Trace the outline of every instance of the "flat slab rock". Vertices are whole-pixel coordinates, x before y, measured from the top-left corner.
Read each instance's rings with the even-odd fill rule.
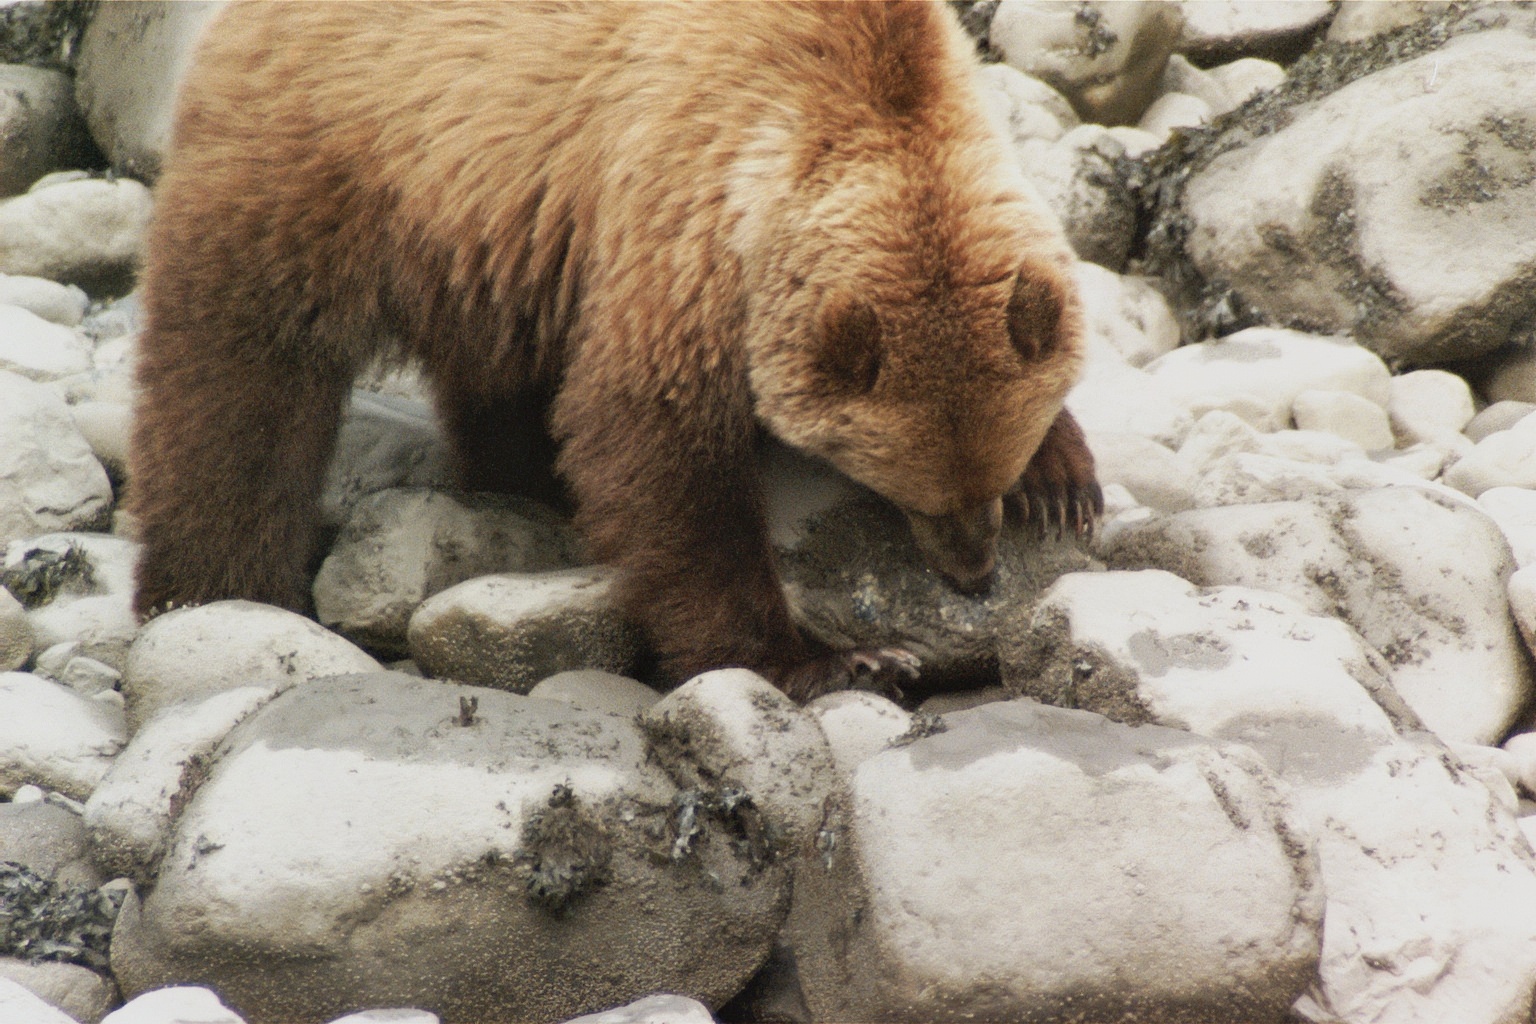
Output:
[[[154,883],[126,905],[112,941],[113,972],[128,997],[167,984],[206,984],[250,1022],[320,1022],[364,1006],[418,1006],[453,1022],[562,1019],[659,992],[679,992],[716,1006],[742,987],[766,955],[786,906],[788,875],[743,837],[744,806],[734,815],[697,790],[686,800],[654,759],[633,716],[582,711],[567,704],[385,672],[316,680],[292,687],[244,719],[200,766],[201,783],[185,794]],[[780,736],[773,714],[802,714],[760,679],[738,705],[755,711],[763,736]],[[776,799],[764,791],[762,822],[772,832]],[[686,804],[686,828],[673,828]]]
[[[1281,1018],[1316,970],[1323,898],[1307,825],[1291,811],[1253,752],[1169,728],[1120,726],[1099,715],[1009,700],[933,718],[912,717],[876,695],[843,692],[810,704],[832,746],[844,795],[829,806],[816,851],[799,860],[788,937],[812,1019],[844,1021],[1099,1020],[1269,1020]]]

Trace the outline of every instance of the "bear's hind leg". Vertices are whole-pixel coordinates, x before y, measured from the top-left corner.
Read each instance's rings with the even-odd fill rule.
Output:
[[[447,375],[433,380],[439,417],[453,449],[456,482],[465,490],[515,494],[537,500],[556,509],[568,510],[570,501],[554,472],[557,450],[544,421],[549,399],[543,395],[514,392],[496,393]]]
[[[318,535],[318,501],[351,379],[350,369],[318,358],[292,359],[259,344],[234,345],[216,328],[155,329],[153,314],[142,344],[137,374],[139,390],[130,459],[130,504],[142,541],[134,606],[140,615],[228,598],[242,598],[306,612],[310,606],[308,567]]]

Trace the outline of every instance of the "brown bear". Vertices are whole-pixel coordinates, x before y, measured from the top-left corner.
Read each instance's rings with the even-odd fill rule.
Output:
[[[149,243],[130,490],[143,541],[136,610],[240,597],[303,610],[318,529],[317,499],[353,375],[380,356],[414,360],[425,370],[468,489],[515,489],[525,468],[554,455],[593,556],[620,567],[620,607],[648,631],[665,673],[677,679],[715,666],[750,666],[802,699],[863,673],[911,670],[904,651],[830,651],[797,629],[782,593],[765,527],[756,451],[764,433],[824,460],[904,509],[928,563],[965,591],[986,586],[1007,496],[1041,524],[1083,531],[1101,506],[1089,451],[1062,402],[1079,368],[1081,327],[1065,242],[1020,177],[1007,144],[981,113],[971,44],[945,4],[913,3],[419,3],[233,4],[206,30],[183,89]]]

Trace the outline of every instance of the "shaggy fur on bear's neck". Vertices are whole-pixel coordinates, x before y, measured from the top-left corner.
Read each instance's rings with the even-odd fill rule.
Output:
[[[823,650],[790,621],[767,540],[754,450],[761,430],[829,461],[906,509],[924,553],[956,580],[984,576],[998,505],[1007,491],[1050,505],[1056,520],[1083,522],[1097,505],[1090,455],[1061,403],[1078,367],[1080,326],[1065,246],[978,109],[969,43],[942,3],[345,4],[233,5],[208,30],[186,83],[150,242],[131,494],[144,539],[138,609],[235,596],[305,608],[319,490],[348,387],[356,370],[388,349],[425,367],[468,488],[516,489],[555,454],[595,557],[622,568],[621,599],[677,678],[718,665],[749,665],[805,696],[885,656]]]

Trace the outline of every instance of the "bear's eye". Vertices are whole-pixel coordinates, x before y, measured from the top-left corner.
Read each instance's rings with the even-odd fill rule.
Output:
[[[878,378],[883,358],[879,320],[872,306],[863,300],[849,296],[833,296],[824,303],[820,317],[820,350],[818,354],[818,366],[834,390],[845,392],[864,393],[873,388]]]
[[[1064,310],[1061,285],[1050,272],[1026,265],[1019,273],[1007,309],[1007,324],[1012,345],[1027,362],[1045,358],[1056,348]]]

